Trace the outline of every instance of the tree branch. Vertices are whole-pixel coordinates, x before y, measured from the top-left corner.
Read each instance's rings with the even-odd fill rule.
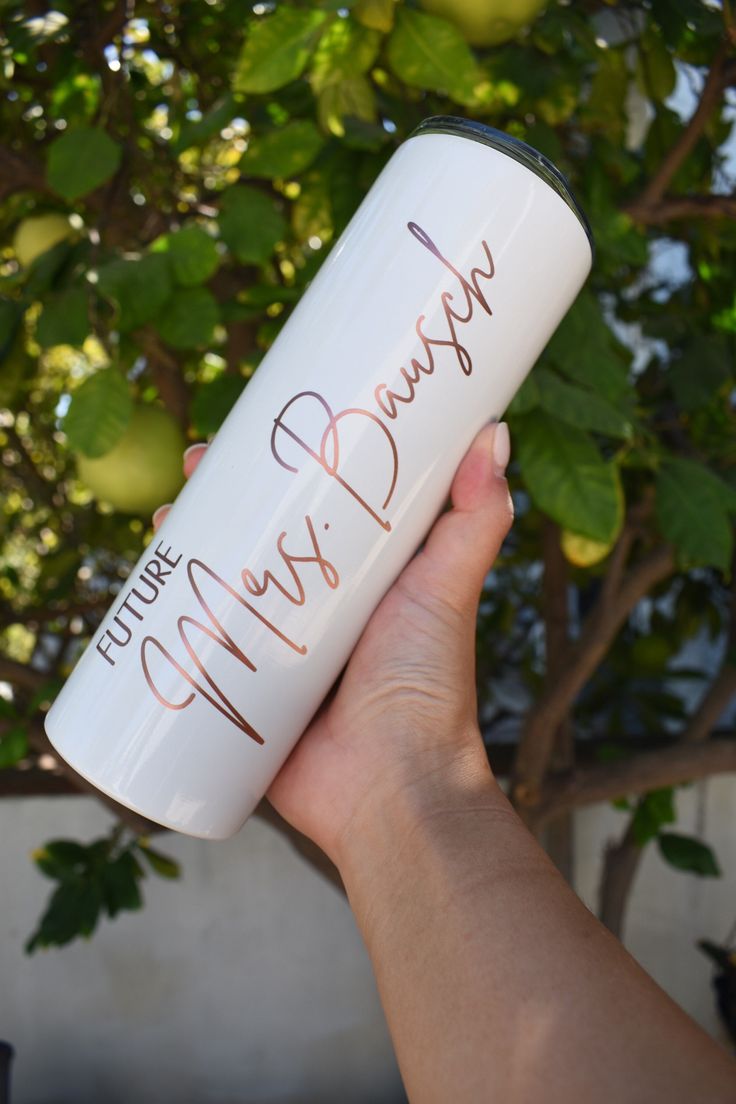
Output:
[[[636,813],[643,799],[639,800],[636,810],[631,814],[627,828],[618,843],[607,845],[600,884],[599,917],[618,938],[622,937],[629,896],[640,864],[643,848],[637,841],[634,828]],[[712,733],[714,727],[736,692],[736,667],[729,661],[736,641],[736,583],[732,590],[731,615],[724,662],[718,674],[708,688],[680,737],[681,745],[701,745]]]
[[[73,783],[62,774],[54,770],[46,770],[35,767],[30,767],[26,769],[12,769],[4,768],[0,773],[0,799],[7,797],[64,796],[68,796],[78,792]]]
[[[598,917],[618,939],[622,939],[626,911],[630,893],[643,855],[643,849],[634,836],[633,816],[618,843],[608,843],[604,855],[603,870],[600,883]]]
[[[539,801],[541,785],[549,763],[556,729],[578,695],[607,653],[614,638],[638,602],[659,582],[671,574],[675,566],[674,555],[670,546],[661,546],[644,556],[624,577],[616,593],[611,596],[603,595],[588,617],[576,642],[566,658],[566,664],[553,685],[547,688],[527,716],[521,736],[512,785],[512,795],[517,807],[531,809]]]
[[[146,328],[138,332],[141,347],[145,354],[151,376],[156,386],[162,401],[166,407],[180,423],[185,432],[189,425],[190,392],[180,364],[176,357],[166,348],[153,330]]]
[[[726,78],[724,71],[728,58],[730,48],[728,42],[724,41],[717,51],[707,75],[697,107],[686,126],[663,159],[660,166],[636,202],[637,206],[644,211],[656,207],[662,199],[674,176],[692,151],[713,113],[720,104]]]
[[[715,774],[736,772],[736,739],[730,738],[688,744],[680,742],[660,751],[638,753],[623,761],[597,765],[574,771],[566,779],[548,783],[544,790],[542,799],[532,814],[533,824],[539,825],[569,809],[647,792],[654,789],[676,785]]]
[[[649,490],[642,499],[630,507],[617,542],[609,556],[606,574],[602,584],[601,601],[605,604],[611,603],[623,580],[627,562],[636,541],[645,535],[647,523],[652,516],[654,504],[654,494]]]
[[[16,794],[42,793],[67,794],[77,792],[95,797],[127,827],[137,835],[152,835],[168,832],[167,828],[142,816],[106,795],[60,758],[46,735],[42,720],[36,719],[28,725],[29,741],[36,753],[52,756],[58,765],[56,769],[43,771],[35,768],[7,772],[10,782],[0,772],[0,796]],[[344,887],[337,869],[319,847],[284,820],[265,798],[260,803],[253,814],[276,829],[314,870],[343,894]]]
[[[683,743],[699,743],[707,740],[716,724],[736,694],[736,667],[725,661],[718,674],[708,688],[680,738]]]
[[[90,613],[103,612],[108,608],[112,597],[107,592],[102,596],[59,605],[41,606],[31,606],[15,611],[8,602],[0,602],[0,628],[13,624],[22,624],[27,626],[40,625],[59,618],[70,619],[75,616],[83,616]]]
[[[34,691],[39,688],[49,677],[47,673],[35,669],[26,664],[15,661],[4,656],[0,656],[0,681],[5,681],[17,687]]]
[[[705,218],[736,218],[736,195],[707,194],[709,195],[684,196],[680,197],[675,196],[665,197],[651,205],[645,205],[640,197],[626,205],[621,209],[634,220],[645,225],[660,225],[672,221]]]
[[[0,201],[3,201],[13,194],[26,189],[43,193],[49,190],[45,179],[45,175],[41,162],[26,154],[21,154],[7,146],[2,145],[0,149]]]

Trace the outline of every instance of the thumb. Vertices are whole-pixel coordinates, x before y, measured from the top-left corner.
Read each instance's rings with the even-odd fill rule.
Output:
[[[451,508],[437,520],[421,550],[410,565],[410,579],[405,577],[404,584],[416,585],[425,596],[443,600],[458,611],[475,616],[479,595],[488,572],[496,558],[513,520],[513,506],[505,475],[511,449],[507,423],[493,423],[481,430],[458,468],[451,489]]]

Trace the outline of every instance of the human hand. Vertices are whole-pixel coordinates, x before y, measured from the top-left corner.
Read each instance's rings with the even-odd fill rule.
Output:
[[[346,841],[366,817],[377,816],[397,800],[409,797],[425,806],[447,799],[448,787],[469,777],[491,778],[478,727],[475,679],[475,629],[480,590],[512,521],[512,507],[504,472],[509,456],[508,430],[504,423],[486,426],[476,438],[457,471],[451,490],[451,508],[436,521],[425,543],[381,601],[369,621],[340,680],[310,724],[269,789],[267,797],[282,816],[321,847],[338,866]],[[192,446],[184,454],[184,473],[189,478],[207,449],[205,444]],[[161,524],[169,506],[161,506],[153,516],[154,529]]]

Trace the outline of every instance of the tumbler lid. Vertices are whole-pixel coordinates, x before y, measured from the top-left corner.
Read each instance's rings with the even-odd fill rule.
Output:
[[[410,133],[409,137],[427,133],[449,133],[484,143],[510,156],[533,172],[555,190],[575,214],[587,236],[594,257],[595,249],[591,227],[564,174],[543,154],[523,141],[478,121],[458,116],[437,115],[426,118]]]

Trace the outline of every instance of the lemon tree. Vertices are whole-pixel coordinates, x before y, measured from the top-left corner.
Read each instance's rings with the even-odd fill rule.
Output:
[[[151,511],[181,488],[181,448],[216,433],[383,166],[421,120],[432,115],[468,115],[531,144],[562,168],[592,222],[597,251],[591,277],[507,412],[513,445],[510,481],[518,518],[484,596],[478,628],[478,681],[486,743],[495,766],[510,775],[510,794],[530,822],[590,800],[591,790],[569,788],[579,760],[593,773],[596,795],[620,799],[622,848],[657,844],[662,861],[708,876],[718,864],[702,861],[702,843],[662,830],[676,819],[676,791],[639,770],[640,756],[657,754],[663,780],[681,737],[695,778],[716,770],[710,728],[697,703],[728,688],[732,675],[735,473],[736,231],[730,93],[735,71],[733,5],[687,0],[633,3],[486,0],[280,0],[252,7],[233,0],[169,0],[165,18],[145,0],[82,5],[60,0],[48,15],[10,0],[2,5],[0,229],[0,682],[0,789],[49,785],[42,715],[151,535]],[[176,867],[140,840],[145,827],[121,809],[114,834],[92,844],[53,840],[35,858],[53,893],[28,949],[66,943],[122,910],[140,908],[143,871],[173,877]],[[707,643],[723,660],[719,669],[697,661]]]

